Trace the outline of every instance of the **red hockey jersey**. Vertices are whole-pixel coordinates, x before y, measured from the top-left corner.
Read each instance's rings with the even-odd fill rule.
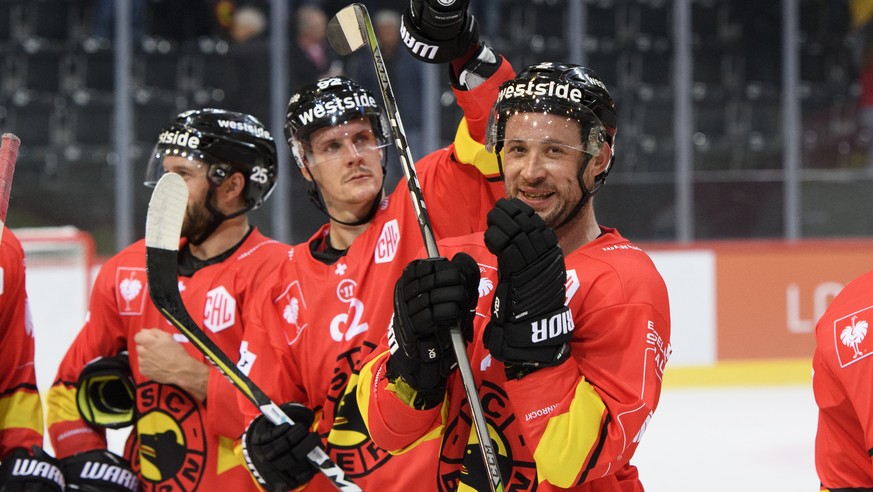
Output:
[[[25,256],[19,241],[8,228],[4,228],[0,250],[0,356],[0,423],[0,461],[12,448],[21,447],[28,449],[33,445],[43,446],[43,418],[42,407],[36,381],[34,362],[34,341],[32,321],[30,314],[25,286]]]
[[[212,490],[257,490],[234,444],[245,428],[234,389],[215,369],[211,371],[206,401],[198,401],[175,385],[165,385],[146,379],[139,373],[134,335],[143,328],[159,328],[173,334],[192,356],[204,362],[202,355],[153,306],[147,290],[144,241],[139,241],[120,252],[103,265],[93,287],[87,321],[63,359],[48,398],[48,430],[57,456],[62,458],[78,452],[106,446],[104,434],[90,427],[80,418],[75,401],[75,385],[82,368],[97,356],[113,356],[123,349],[129,350],[130,363],[137,386],[137,420],[125,453],[145,490],[176,491]],[[197,270],[192,277],[178,277],[183,302],[192,317],[222,351],[234,357],[238,352],[243,332],[242,312],[257,282],[289,260],[290,246],[271,240],[254,229],[228,258]]]
[[[503,364],[491,357],[482,340],[497,282],[496,258],[485,248],[482,234],[440,242],[440,253],[450,258],[458,251],[467,252],[479,262],[481,276],[473,342],[466,349],[506,490],[531,491],[572,490],[606,492],[642,491],[635,466],[628,464],[658,403],[664,367],[670,354],[670,319],[666,285],[648,256],[614,230],[604,228],[601,236],[564,257],[567,271],[566,296],[575,323],[571,359],[561,365],[536,371],[519,380],[506,381]],[[449,377],[447,399],[442,406],[420,412],[405,405],[387,386],[384,367],[388,358],[387,337],[360,372],[357,401],[373,439],[380,446],[399,453],[440,442],[437,474],[422,478],[421,490],[488,490],[488,480],[475,435],[470,436],[471,420],[468,402],[458,372]]]
[[[340,259],[330,266],[313,257],[310,247],[330,231],[327,224],[307,242],[294,247],[294,256],[268,284],[267,305],[247,310],[247,329],[239,366],[277,403],[297,401],[317,411],[316,431],[325,438],[329,455],[363,490],[419,490],[422,475],[435,472],[435,461],[419,456],[394,457],[371,443],[356,405],[355,394],[360,363],[377,345],[386,332],[392,312],[393,286],[403,268],[423,248],[423,241],[405,182],[401,182],[393,193],[383,200],[372,222]],[[455,144],[425,156],[415,165],[434,232],[438,238],[470,234],[486,227],[486,213],[503,193],[502,182],[489,182],[476,166],[458,164]],[[513,77],[512,69],[505,60],[500,70],[484,84],[469,92],[455,91],[471,130],[466,139],[482,138],[487,115],[500,83]],[[319,474],[310,483],[306,490],[332,490],[330,483]],[[438,451],[434,444],[432,456]]]
[[[873,337],[867,337],[869,323],[873,323],[873,299],[870,295],[873,284],[873,270],[850,282],[832,302],[816,326],[816,346],[813,357],[813,391],[819,409],[818,424],[815,442],[815,462],[822,490],[867,490],[873,488],[873,464],[870,459],[873,452],[873,393],[869,386],[873,372]]]

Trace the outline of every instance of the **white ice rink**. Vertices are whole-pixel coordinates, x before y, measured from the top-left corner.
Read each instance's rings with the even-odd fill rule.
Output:
[[[640,475],[647,492],[799,492],[804,491],[817,492],[819,483],[814,466],[814,441],[817,413],[810,385],[741,387],[664,387],[660,404],[633,460],[640,470]]]

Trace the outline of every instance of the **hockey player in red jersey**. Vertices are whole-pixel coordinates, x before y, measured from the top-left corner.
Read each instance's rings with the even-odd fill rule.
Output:
[[[307,242],[294,246],[294,258],[269,282],[264,307],[247,311],[247,331],[239,365],[273,400],[290,403],[282,406],[297,425],[276,427],[258,414],[244,435],[244,454],[254,474],[268,490],[287,490],[306,483],[308,490],[331,490],[331,486],[304,458],[316,435],[336,464],[364,490],[420,490],[421,476],[434,472],[437,447],[397,458],[372,444],[355,403],[355,391],[360,363],[379,343],[390,321],[392,284],[406,264],[424,244],[405,181],[390,196],[383,193],[385,152],[394,152],[389,124],[374,96],[346,77],[334,77],[300,89],[290,99],[285,129],[295,160],[312,187],[311,195],[330,220]],[[514,75],[508,62],[478,43],[473,17],[467,12],[467,1],[443,8],[437,0],[415,0],[411,7],[422,24],[413,24],[406,13],[406,30],[431,39],[444,39],[441,62],[452,61],[452,88],[465,115],[454,144],[419,159],[416,168],[436,237],[451,237],[485,229],[485,214],[503,192],[500,181],[489,181],[485,175],[500,176],[492,155],[487,170],[475,166],[475,155],[489,156],[483,146],[487,118],[500,84]],[[444,9],[440,28],[422,21],[433,22],[436,8]],[[314,434],[306,427],[314,421]]]
[[[592,70],[575,65],[544,63],[528,67],[514,80],[503,84],[489,124],[488,139],[503,166],[507,196],[488,213],[488,227],[484,233],[439,242],[442,259],[412,261],[396,284],[392,329],[359,374],[358,404],[375,444],[399,454],[439,442],[438,473],[422,479],[423,487],[438,490],[488,490],[489,476],[482,460],[447,329],[460,323],[469,341],[467,350],[505,490],[643,491],[635,466],[628,464],[658,403],[664,366],[670,353],[670,319],[666,285],[647,255],[613,229],[597,224],[593,197],[602,187],[612,164],[616,132],[616,108],[605,86]]]
[[[858,491],[873,490],[873,463],[870,451],[873,447],[873,395],[868,386],[873,368],[873,360],[869,357],[873,350],[873,338],[868,337],[868,324],[873,322],[873,301],[870,294],[873,283],[873,272],[868,272],[849,283],[834,299],[817,324],[815,330],[816,344],[812,362],[813,370],[813,391],[819,411],[815,447],[815,463],[822,491]]]
[[[135,426],[124,452],[143,490],[180,491],[209,490],[256,490],[235,444],[245,427],[234,389],[156,309],[148,295],[144,241],[139,240],[103,264],[92,291],[88,319],[63,360],[48,398],[49,433],[58,457],[65,462],[85,457],[98,462],[119,459],[107,451],[104,428]],[[213,109],[182,112],[160,135],[147,168],[146,185],[153,185],[164,172],[174,172],[184,177],[190,191],[178,264],[179,286],[186,309],[223,352],[236,354],[243,335],[242,311],[259,279],[289,260],[290,247],[268,238],[248,223],[247,214],[265,201],[274,187],[276,176],[276,148],[272,136],[258,120],[250,115]],[[135,489],[130,482],[110,484],[108,475],[99,486]],[[68,482],[75,480],[65,471]]]
[[[0,249],[0,356],[0,441],[0,491],[15,490],[64,491],[64,482],[57,461],[43,450],[43,411],[36,381],[34,362],[34,339],[32,322],[25,285],[25,255],[18,239],[9,229],[4,227]]]

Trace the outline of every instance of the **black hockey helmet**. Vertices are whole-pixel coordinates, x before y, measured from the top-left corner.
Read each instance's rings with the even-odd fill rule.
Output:
[[[241,172],[246,178],[244,193],[245,208],[234,215],[258,208],[268,198],[274,187],[277,177],[277,154],[274,140],[270,133],[258,119],[251,115],[218,109],[206,108],[180,113],[172,123],[161,131],[147,167],[145,182],[146,186],[153,186],[164,172],[163,159],[169,155],[185,157],[205,162],[209,165],[208,177],[212,186],[217,186],[228,176],[234,172]]]
[[[581,125],[583,143],[588,143],[590,154],[600,150],[598,142],[609,142],[614,157],[614,142],[617,130],[617,116],[614,101],[601,79],[593,70],[579,65],[545,62],[527,67],[513,79],[501,85],[496,102],[489,119],[486,136],[486,145],[489,150],[499,153],[503,145],[507,120],[512,114],[530,112],[562,115],[577,121]],[[597,178],[604,179],[612,165],[611,161],[605,172]]]
[[[356,118],[364,118],[369,121],[380,148],[389,145],[391,141],[391,130],[387,119],[373,94],[368,91],[352,80],[342,75],[323,79],[303,87],[293,94],[288,104],[284,128],[285,136],[297,164],[301,169],[313,163],[307,161],[306,153],[310,135],[316,130],[346,123]]]

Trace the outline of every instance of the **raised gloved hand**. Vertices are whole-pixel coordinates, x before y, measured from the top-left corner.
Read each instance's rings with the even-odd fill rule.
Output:
[[[508,379],[520,378],[539,368],[558,365],[570,356],[570,342],[574,325],[570,310],[564,305],[566,294],[566,274],[563,255],[553,230],[525,203],[517,199],[500,199],[487,216],[488,227],[485,233],[485,244],[498,259],[498,280],[492,307],[492,315],[484,333],[485,344],[495,359],[504,362]]]
[[[0,492],[63,492],[65,487],[64,478],[57,460],[48,454],[38,446],[34,445],[31,452],[23,448],[16,448],[10,451],[2,460],[0,464]]]
[[[402,17],[401,24],[401,36],[406,47],[415,58],[428,63],[445,63],[465,55],[477,45],[479,40],[479,29],[475,18],[468,10],[469,0],[411,0]]]
[[[77,384],[76,403],[82,418],[92,426],[110,428],[120,428],[133,424],[135,417],[135,411],[136,385],[133,379],[129,363],[128,352],[124,350],[114,357],[101,357],[92,361],[84,367],[80,374]]]
[[[126,460],[105,449],[97,449],[76,454],[61,460],[61,465],[67,485],[67,490],[73,490],[85,492],[136,492],[138,488],[138,481],[137,477]]]
[[[317,471],[307,458],[307,454],[322,443],[320,439],[311,429],[315,414],[308,408],[297,403],[290,402],[279,406],[294,423],[276,426],[263,415],[258,416],[250,423],[243,436],[243,455],[250,472],[264,488],[270,491],[285,491],[294,489],[309,482]]]
[[[409,263],[396,283],[394,299],[395,312],[389,337],[393,334],[394,339],[389,342],[391,354],[387,363],[387,376],[395,393],[407,404],[418,409],[432,408],[443,400],[448,376],[458,364],[451,344],[450,327],[459,326],[468,342],[472,340],[472,322],[478,300],[479,269],[474,259],[465,253],[457,253],[451,261],[444,258],[418,259]]]

